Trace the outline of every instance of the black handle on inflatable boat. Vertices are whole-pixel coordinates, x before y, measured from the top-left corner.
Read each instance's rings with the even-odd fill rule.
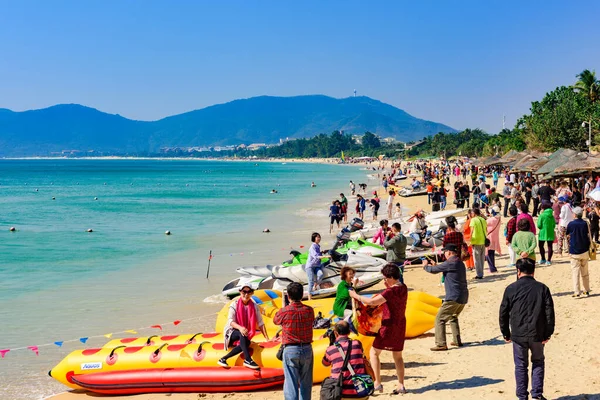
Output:
[[[199,333],[196,333],[186,341],[188,342],[186,343],[191,344],[192,342],[195,338],[197,336],[202,334],[202,332],[197,332]]]
[[[112,349],[112,350],[109,355],[109,358],[112,358],[116,350],[121,348],[125,348],[128,346],[123,345],[119,345],[121,346],[118,346]]]
[[[148,346],[151,344],[151,339],[155,337],[158,337],[158,335],[153,335],[149,336],[147,340],[145,345]]]
[[[205,341],[200,343],[198,348],[197,350],[197,354],[200,354],[202,351],[202,346],[205,344],[210,343],[209,341]]]
[[[162,349],[164,347],[168,344],[167,343],[163,343],[162,345],[153,352],[154,356],[158,356],[158,355]]]

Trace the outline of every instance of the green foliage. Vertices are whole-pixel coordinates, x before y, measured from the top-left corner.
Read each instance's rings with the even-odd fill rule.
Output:
[[[528,148],[536,149],[544,151],[554,151],[561,147],[583,150],[587,149],[586,142],[587,138],[586,129],[581,126],[582,122],[589,119],[589,115],[593,112],[593,106],[587,98],[569,87],[562,86],[553,91],[546,94],[542,101],[531,103],[531,113],[522,117],[517,123],[517,128],[523,132],[524,140]]]
[[[483,146],[483,156],[502,155],[511,150],[522,151],[526,148],[526,145],[522,133],[518,130],[512,130],[504,129],[497,135],[491,136],[487,142]]]
[[[372,133],[367,131],[363,136],[362,140],[362,144],[364,148],[369,149],[373,149],[381,147],[381,143],[378,137],[376,136]]]

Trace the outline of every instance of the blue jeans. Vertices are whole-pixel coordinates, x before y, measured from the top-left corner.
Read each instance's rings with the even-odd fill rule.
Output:
[[[419,233],[418,233],[412,232],[414,233],[410,233],[410,235],[413,239],[414,241],[412,245],[412,247],[419,247],[421,244],[421,237]]]
[[[440,196],[441,200],[441,209],[444,210],[447,204],[446,196]]]
[[[315,283],[320,284],[323,277],[323,273],[322,268],[321,266],[317,267],[309,267],[305,268],[306,274],[307,272],[308,282],[308,292],[311,293],[313,292],[313,288]],[[315,282],[315,278],[316,276],[316,280]]]
[[[286,346],[283,353],[284,385],[284,400],[311,400],[311,395],[313,380],[313,352],[311,344],[306,345],[290,346]]]

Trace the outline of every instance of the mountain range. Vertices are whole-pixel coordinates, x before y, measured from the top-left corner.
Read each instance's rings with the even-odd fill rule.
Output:
[[[276,143],[282,138],[311,137],[320,133],[330,133],[335,130],[342,130],[346,133],[359,134],[369,131],[384,137],[393,137],[401,141],[411,141],[440,132],[457,132],[452,128],[442,124],[417,118],[396,107],[364,96],[338,99],[322,95],[308,95],[291,97],[262,96],[238,100],[168,117],[155,121],[137,121],[76,104],[62,104],[43,109],[18,112],[0,108],[0,157],[15,156],[48,156],[64,150],[93,151],[102,154],[126,154],[155,153],[164,147],[218,146],[258,143]]]

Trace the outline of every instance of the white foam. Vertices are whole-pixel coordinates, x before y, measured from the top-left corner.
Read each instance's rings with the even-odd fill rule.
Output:
[[[212,295],[207,297],[203,300],[204,303],[215,304],[226,304],[229,300],[227,297],[219,293],[219,294]]]

